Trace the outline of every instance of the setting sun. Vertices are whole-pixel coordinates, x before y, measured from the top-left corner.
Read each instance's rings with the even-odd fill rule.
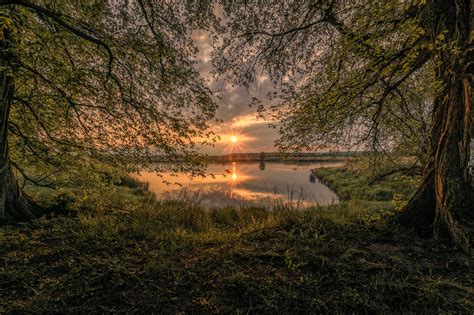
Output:
[[[238,138],[238,137],[234,135],[235,136],[231,136],[230,138],[230,142],[233,143],[237,143],[239,139]]]

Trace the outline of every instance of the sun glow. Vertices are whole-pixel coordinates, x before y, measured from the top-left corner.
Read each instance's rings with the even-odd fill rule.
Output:
[[[231,131],[227,133],[223,133],[220,135],[221,139],[221,143],[225,145],[222,154],[226,155],[227,154],[237,153],[241,153],[245,151],[246,144],[254,140],[254,138],[243,133],[239,131],[233,130],[229,130]]]

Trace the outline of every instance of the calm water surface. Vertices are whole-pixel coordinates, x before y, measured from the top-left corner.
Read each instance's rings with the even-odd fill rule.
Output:
[[[207,172],[215,175],[215,177],[197,178],[191,178],[183,174],[175,177],[165,173],[160,177],[151,172],[142,172],[139,178],[150,183],[150,188],[158,197],[177,198],[184,193],[199,199],[202,204],[208,206],[237,206],[250,203],[263,204],[276,200],[286,203],[290,202],[295,206],[306,206],[314,204],[326,205],[338,202],[338,196],[311,174],[311,169],[343,165],[339,162],[316,162],[294,163],[268,162],[263,163],[255,162],[228,162],[230,163],[209,164]],[[163,183],[163,181],[178,183],[182,186]]]

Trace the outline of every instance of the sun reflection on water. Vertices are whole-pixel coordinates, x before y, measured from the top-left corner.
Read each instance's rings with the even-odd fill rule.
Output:
[[[139,178],[150,183],[150,189],[158,195],[179,196],[183,189],[189,194],[197,196],[205,203],[213,206],[230,205],[239,205],[245,202],[265,202],[276,199],[287,200],[290,192],[299,200],[300,193],[304,193],[311,199],[303,198],[307,200],[315,200],[319,203],[330,204],[337,197],[327,187],[312,179],[309,169],[316,166],[295,169],[295,165],[289,165],[281,163],[269,163],[262,167],[261,163],[248,163],[227,162],[208,165],[208,174],[215,174],[212,176],[191,178],[185,174],[178,174],[174,176],[165,172],[159,176],[152,172],[141,172]],[[180,185],[167,185],[162,181],[174,182]]]

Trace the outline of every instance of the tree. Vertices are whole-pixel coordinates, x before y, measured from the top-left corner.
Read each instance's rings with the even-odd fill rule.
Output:
[[[309,1],[286,1],[270,4],[261,1],[224,2],[222,6],[227,23],[227,37],[218,47],[215,63],[221,73],[226,73],[237,83],[248,85],[262,72],[267,72],[282,89],[279,96],[283,101],[270,110],[282,122],[281,137],[277,144],[284,150],[314,149],[323,146],[345,145],[349,147],[360,146],[379,152],[394,147],[394,137],[406,141],[407,137],[394,135],[403,126],[415,136],[417,130],[428,129],[420,118],[431,108],[431,128],[422,181],[419,188],[399,218],[401,223],[412,227],[421,233],[430,234],[437,238],[447,236],[467,252],[472,251],[474,232],[474,195],[468,168],[471,119],[471,95],[473,50],[470,0],[378,1],[359,0],[353,1],[323,0]]]
[[[193,57],[197,50],[190,37],[192,30],[208,26],[213,20],[210,11],[200,8],[201,3],[192,4],[179,1],[167,3],[148,0],[124,1],[58,1],[0,0],[0,7],[0,189],[0,224],[33,218],[43,214],[44,210],[21,191],[17,177],[40,184],[55,182],[63,172],[90,174],[109,166],[131,171],[148,164],[149,157],[158,156],[173,163],[154,165],[154,169],[158,171],[168,168],[174,171],[200,172],[201,164],[199,146],[213,140],[213,134],[208,131],[208,121],[214,117],[216,106],[210,92],[194,67]]]

